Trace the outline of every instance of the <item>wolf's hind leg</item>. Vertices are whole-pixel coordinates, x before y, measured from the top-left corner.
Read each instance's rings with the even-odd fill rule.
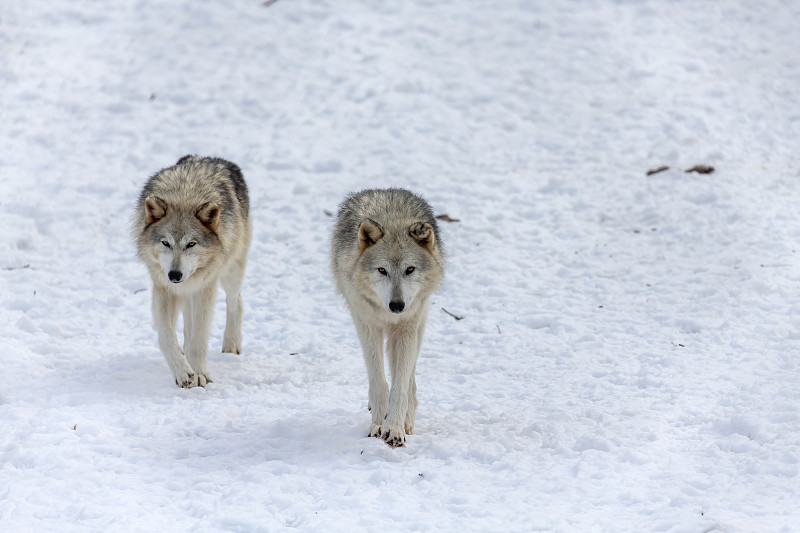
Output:
[[[242,331],[243,303],[241,295],[241,288],[243,280],[245,267],[244,263],[236,263],[232,265],[228,272],[225,273],[221,279],[221,284],[226,294],[226,322],[222,347],[222,352],[240,354],[242,349]]]
[[[412,372],[408,396],[408,405],[404,427],[406,435],[413,434],[416,410],[418,405],[417,394],[416,396],[417,389],[415,381],[414,370]]]

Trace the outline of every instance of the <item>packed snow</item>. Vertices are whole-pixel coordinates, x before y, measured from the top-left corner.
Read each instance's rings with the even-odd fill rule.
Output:
[[[0,480],[1,531],[545,531],[788,532],[800,530],[800,150],[800,49],[797,38],[800,3],[791,1],[655,1],[278,1],[57,0],[0,4]],[[242,355],[219,354],[225,315],[222,291],[217,300],[208,366],[215,381],[204,388],[180,389],[174,383],[152,329],[149,275],[136,257],[128,225],[137,196],[147,177],[189,153],[227,158],[241,166],[250,188],[254,234],[244,286],[244,347]],[[368,437],[367,374],[351,319],[335,291],[329,269],[329,238],[337,205],[349,191],[392,185],[422,193],[437,212],[458,221],[440,223],[448,259],[445,283],[434,297],[417,371],[420,402],[414,434],[397,450]],[[715,168],[710,175],[684,172],[697,164]]]

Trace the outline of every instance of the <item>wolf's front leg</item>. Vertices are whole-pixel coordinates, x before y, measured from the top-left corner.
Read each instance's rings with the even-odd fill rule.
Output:
[[[416,324],[406,324],[390,329],[388,340],[389,361],[392,366],[392,379],[387,416],[383,428],[382,438],[391,447],[405,446],[406,429],[410,432],[413,428],[414,417],[416,409],[416,386],[414,375],[419,349],[417,330]]]
[[[176,328],[179,305],[178,298],[165,289],[154,286],[152,308],[155,327],[157,331],[159,345],[177,385],[184,388],[192,387],[197,385],[197,377],[184,354],[177,339]]]
[[[415,382],[416,361],[419,355],[427,321],[429,307],[426,299],[422,304],[416,327],[416,345],[413,349],[417,355],[415,359],[415,365],[411,372],[409,388],[409,395],[407,412],[405,422],[405,431],[407,435],[413,433],[415,420],[416,410],[418,406],[416,380]]]
[[[208,341],[210,334],[217,283],[208,284],[190,297],[189,305],[187,305],[187,313],[190,317],[191,330],[184,343],[187,359],[197,376],[197,384],[203,387],[212,380],[206,369],[208,346]]]
[[[385,375],[383,353],[383,332],[376,328],[369,326],[358,318],[354,312],[353,316],[364,357],[367,369],[369,384],[369,401],[368,406],[371,412],[372,420],[368,436],[373,437],[380,437],[382,433],[382,427],[386,414],[389,401],[389,388]]]

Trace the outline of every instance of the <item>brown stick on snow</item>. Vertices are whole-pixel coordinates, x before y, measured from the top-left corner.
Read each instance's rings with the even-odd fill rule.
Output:
[[[661,166],[657,168],[653,169],[647,171],[646,175],[649,176],[668,170],[669,170],[670,167],[665,165],[666,166]]]
[[[689,169],[685,171],[687,173],[692,172],[696,172],[700,174],[710,174],[715,171],[714,167],[700,164],[698,164]]]
[[[441,308],[441,310],[452,317],[456,320],[458,321],[463,319],[465,317],[461,316],[458,316],[448,311],[444,308]]]

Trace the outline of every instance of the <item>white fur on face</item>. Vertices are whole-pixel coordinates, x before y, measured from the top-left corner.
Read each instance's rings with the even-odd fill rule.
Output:
[[[375,268],[371,278],[373,282],[372,288],[378,296],[383,305],[384,309],[389,310],[389,303],[395,301],[402,301],[406,309],[410,307],[420,288],[418,280],[418,273],[413,273],[409,275],[405,274],[405,268],[397,272],[392,272],[387,268],[387,275],[383,275]]]
[[[160,243],[156,245],[158,248],[158,258],[166,279],[172,283],[169,279],[169,272],[174,271],[181,272],[181,278],[179,283],[183,283],[194,273],[198,266],[199,257],[195,252],[194,247],[187,248],[187,244],[191,241],[187,236],[176,242],[171,236],[165,236]],[[165,246],[163,242],[169,243],[169,247]]]
[[[393,285],[392,280],[387,276],[382,275],[376,269],[372,276],[373,284],[373,289],[382,303],[384,309],[389,310],[389,303],[392,299]]]

